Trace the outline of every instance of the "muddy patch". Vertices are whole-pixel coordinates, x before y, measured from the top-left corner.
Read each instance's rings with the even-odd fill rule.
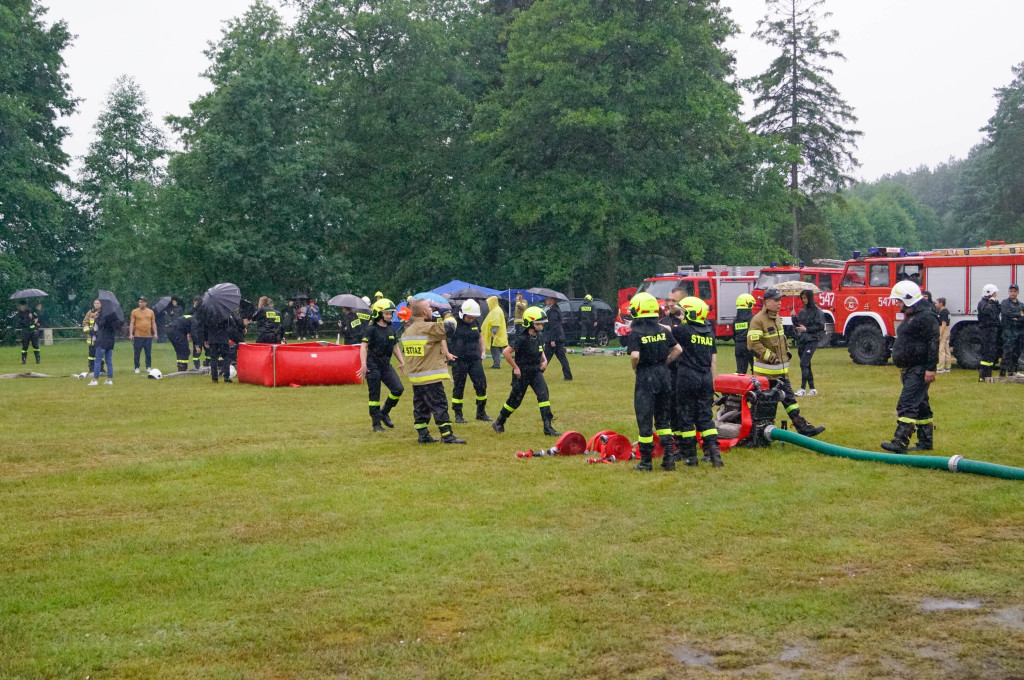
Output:
[[[925,612],[933,612],[959,610],[976,610],[982,607],[980,600],[975,599],[959,600],[940,598],[924,598],[919,606],[920,611]]]
[[[1024,631],[1024,610],[1019,607],[1009,607],[997,610],[992,614],[984,618],[985,621],[994,623],[1015,630]]]
[[[717,658],[715,655],[703,651],[690,645],[682,644],[678,644],[670,650],[672,655],[675,660],[681,663],[692,666],[709,667],[713,666]]]

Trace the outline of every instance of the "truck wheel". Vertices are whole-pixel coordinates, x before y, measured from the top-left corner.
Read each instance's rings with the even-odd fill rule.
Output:
[[[850,356],[854,363],[865,365],[877,365],[884,364],[888,361],[889,352],[886,341],[881,332],[874,324],[864,324],[859,326],[850,334],[848,342],[848,349]]]
[[[603,330],[599,330],[596,334],[595,339],[596,345],[600,347],[605,347],[609,344],[610,338],[609,333]]]
[[[952,352],[957,361],[957,367],[966,369],[975,370],[980,367],[981,334],[977,324],[971,323],[959,329],[952,348]]]

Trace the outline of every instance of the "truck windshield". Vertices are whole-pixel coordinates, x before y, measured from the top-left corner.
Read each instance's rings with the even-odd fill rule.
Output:
[[[800,279],[800,272],[762,272],[759,276],[755,286],[756,289],[765,290],[773,286],[786,281],[796,281]]]
[[[686,281],[668,280],[656,280],[652,281],[646,281],[642,283],[637,292],[645,292],[650,294],[659,300],[663,300],[667,299],[672,290],[678,286],[685,290],[684,297],[692,295],[692,284]]]

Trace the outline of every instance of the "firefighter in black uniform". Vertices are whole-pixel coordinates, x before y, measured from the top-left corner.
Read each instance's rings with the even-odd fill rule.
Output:
[[[513,369],[513,374],[510,395],[492,425],[493,430],[499,434],[504,432],[504,424],[519,406],[528,389],[532,388],[537,399],[544,427],[544,435],[557,436],[561,434],[552,427],[553,416],[550,406],[548,389],[543,373],[548,363],[545,353],[545,342],[543,334],[543,326],[547,321],[544,310],[538,307],[529,307],[523,313],[522,322],[523,328],[521,332],[515,335],[513,342],[503,350],[503,356]]]
[[[634,409],[639,431],[638,446],[642,460],[633,469],[641,471],[651,471],[655,433],[664,450],[661,466],[664,471],[675,470],[674,445],[672,437],[671,418],[674,390],[670,383],[671,373],[667,365],[679,356],[680,350],[670,328],[658,323],[659,306],[656,298],[643,292],[634,296],[628,305],[633,319],[627,339],[627,348],[635,374],[634,399]]]
[[[804,307],[793,317],[793,325],[797,334],[796,341],[800,359],[801,377],[801,389],[795,392],[795,396],[813,396],[818,394],[815,386],[811,363],[814,353],[821,343],[825,329],[826,317],[819,307],[815,303],[814,294],[808,290],[804,290],[799,294]]]
[[[176,356],[177,371],[182,372],[187,371],[191,350],[189,345],[193,324],[193,318],[191,313],[187,312],[183,315],[172,317],[167,329],[167,336],[174,349]]]
[[[749,292],[739,295],[736,302],[737,308],[736,316],[732,325],[734,342],[735,342],[734,353],[737,367],[736,372],[742,374],[746,374],[753,364],[753,355],[747,347],[747,336],[750,321],[753,317],[752,309],[755,303],[755,299]]]
[[[670,387],[672,391],[672,406],[670,410],[670,417],[673,440],[673,449],[674,461],[678,459],[678,453],[682,447],[683,431],[678,411],[675,407],[675,393],[677,378],[678,361],[673,361],[668,366],[670,373]],[[685,295],[686,290],[678,287],[671,290],[665,301],[665,316],[658,320],[660,324],[668,327],[670,331],[684,322],[678,313],[679,303]],[[663,458],[662,465],[666,464]]]
[[[258,334],[256,343],[279,344],[283,338],[281,316],[275,308],[273,300],[269,297],[265,297],[260,300],[260,305],[252,319],[257,325]]]
[[[476,396],[476,419],[487,422],[494,420],[486,413],[487,385],[482,359],[486,354],[481,328],[481,308],[476,300],[466,300],[462,304],[455,330],[449,341],[449,350],[456,358],[452,364],[452,375],[454,383],[452,394],[452,401],[456,424],[469,422],[463,416],[464,393],[467,376],[471,379]]]
[[[229,344],[233,323],[228,317],[218,319],[208,314],[202,314],[202,332],[205,350],[209,358],[212,382],[217,383],[220,373],[224,373],[225,383],[232,382],[230,374],[230,349]]]
[[[552,355],[557,357],[563,371],[563,380],[570,382],[573,378],[566,354],[564,343],[565,337],[561,319],[561,315],[558,305],[558,300],[554,298],[546,298],[546,324],[544,339],[544,352],[546,360],[550,360]]]
[[[933,449],[933,413],[930,407],[928,392],[929,385],[934,382],[938,363],[939,327],[938,319],[929,306],[925,304],[919,286],[911,281],[905,280],[897,283],[892,289],[890,298],[896,299],[905,317],[898,327],[892,351],[893,362],[901,371],[902,390],[897,405],[897,427],[892,441],[882,443],[880,448],[895,453],[905,453],[909,450],[926,451]],[[911,449],[907,447],[916,428],[919,443]]]
[[[203,325],[200,307],[201,303],[201,298],[195,296],[192,301],[192,308],[188,314],[191,318],[190,334],[192,345],[192,358],[194,369],[200,368],[201,355],[205,354],[205,345],[203,333]]]
[[[1000,374],[1013,376],[1017,371],[1024,338],[1024,305],[1018,299],[1019,289],[1017,284],[1011,284],[1008,289],[1009,297],[1000,303],[1002,331],[1003,353]]]
[[[581,343],[593,345],[596,341],[597,327],[598,323],[596,314],[593,303],[593,299],[591,295],[587,294],[579,309],[581,326]]]
[[[392,354],[397,358],[401,369],[405,371],[405,360],[399,342],[399,334],[392,323],[395,307],[391,301],[385,298],[379,298],[371,307],[371,323],[364,328],[361,340],[360,355],[361,366],[357,374],[361,379],[365,376],[369,398],[369,411],[374,432],[384,432],[382,424],[392,429],[394,425],[388,414],[397,404],[405,389],[391,362]],[[390,393],[382,408],[380,401],[381,386],[382,382],[388,389]]]
[[[26,301],[19,301],[19,308],[15,318],[15,325],[20,331],[20,337],[22,345],[21,354],[21,363],[26,364],[29,343],[33,346],[36,363],[39,364],[41,360],[38,337],[36,332],[37,326],[37,319],[32,310],[28,309]]]
[[[982,291],[982,297],[978,304],[978,318],[981,337],[979,381],[992,376],[993,369],[1000,356],[999,334],[1000,326],[1000,305],[997,299],[998,289],[994,284],[986,284]]]
[[[680,412],[680,419],[683,429],[683,448],[677,455],[688,466],[698,466],[696,438],[699,430],[705,454],[715,468],[723,466],[718,445],[718,434],[712,413],[714,397],[714,376],[717,366],[717,350],[713,328],[705,324],[709,311],[708,305],[698,297],[688,297],[681,299],[679,311],[686,322],[673,328],[673,335],[682,352],[677,361],[676,407]]]
[[[344,344],[349,345],[360,344],[362,338],[364,333],[364,324],[362,320],[352,308],[343,307],[339,325],[343,338]]]

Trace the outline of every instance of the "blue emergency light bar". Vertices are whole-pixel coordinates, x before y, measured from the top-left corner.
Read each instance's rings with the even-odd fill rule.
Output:
[[[904,248],[883,247],[874,247],[868,249],[868,256],[893,257],[905,257],[907,254]]]

